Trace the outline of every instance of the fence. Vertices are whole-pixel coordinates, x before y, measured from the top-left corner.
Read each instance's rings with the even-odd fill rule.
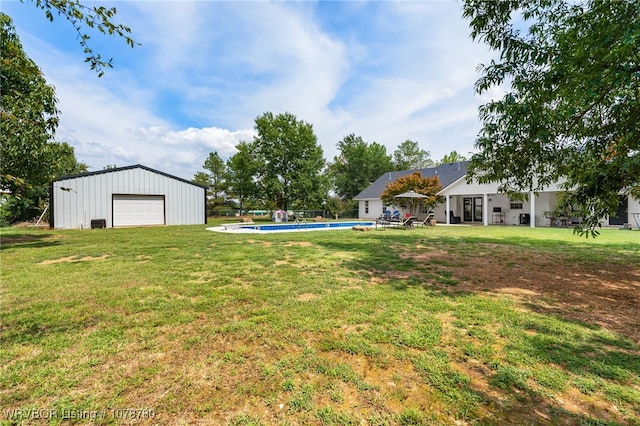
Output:
[[[254,218],[260,218],[271,219],[273,216],[273,211],[267,210],[254,210],[226,209],[216,209],[214,210],[208,210],[207,213],[208,217],[217,217],[217,218],[246,216]],[[336,219],[336,215],[326,210],[289,210],[290,214],[292,212],[297,217],[311,218],[320,217],[327,219]],[[337,219],[354,219],[358,218],[358,209],[346,211],[338,215]]]

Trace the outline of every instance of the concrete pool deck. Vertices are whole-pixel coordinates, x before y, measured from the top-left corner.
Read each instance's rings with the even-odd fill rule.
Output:
[[[292,232],[301,232],[320,231],[352,229],[355,226],[365,226],[375,228],[375,222],[364,220],[362,221],[328,222],[308,222],[296,223],[292,222],[282,223],[266,223],[262,224],[248,223],[235,223],[223,224],[218,226],[205,228],[210,231],[225,233],[252,234],[262,234]]]

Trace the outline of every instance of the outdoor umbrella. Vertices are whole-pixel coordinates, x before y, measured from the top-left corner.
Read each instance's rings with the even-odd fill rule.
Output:
[[[410,207],[410,213],[413,214],[413,209],[415,201],[416,200],[424,199],[425,198],[429,198],[428,196],[418,193],[414,191],[411,190],[395,196],[394,198],[402,198],[409,199]]]

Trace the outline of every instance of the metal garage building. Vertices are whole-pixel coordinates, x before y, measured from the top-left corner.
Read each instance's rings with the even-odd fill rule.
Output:
[[[64,177],[51,184],[50,227],[57,228],[122,227],[133,226],[206,224],[206,187],[194,183],[141,165],[135,165],[126,167],[116,168]]]

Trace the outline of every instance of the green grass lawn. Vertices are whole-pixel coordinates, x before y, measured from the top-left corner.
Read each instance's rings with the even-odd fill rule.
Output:
[[[580,292],[584,282],[628,288],[625,294],[636,299],[640,274],[640,231],[604,230],[596,240],[575,237],[570,230],[515,227],[443,227],[359,232],[348,230],[250,235],[213,233],[200,226],[123,229],[73,230],[63,231],[9,228],[1,229],[1,309],[0,420],[5,424],[38,423],[123,424],[324,424],[329,425],[394,424],[640,424],[640,344],[631,330],[640,318],[624,318],[624,310],[599,316],[603,304],[589,302]],[[560,279],[575,285],[562,291],[540,291]],[[527,279],[539,270],[548,282],[530,282],[537,292],[527,290]]]

